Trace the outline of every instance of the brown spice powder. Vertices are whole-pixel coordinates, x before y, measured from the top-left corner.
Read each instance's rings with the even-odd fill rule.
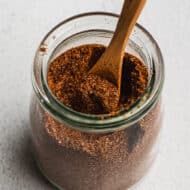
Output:
[[[67,51],[57,58],[50,64],[47,77],[48,84],[51,90],[60,102],[69,107],[77,111],[89,114],[105,114],[118,111],[122,109],[126,109],[140,97],[144,91],[147,85],[148,79],[148,75],[146,66],[138,59],[131,55],[126,53],[124,58],[122,79],[122,83],[121,98],[119,96],[116,86],[104,78],[96,75],[88,74],[89,69],[94,65],[105,50],[105,46],[93,44],[91,45],[85,45],[73,48]]]
[[[112,133],[106,134],[91,134],[80,132],[70,128],[66,127],[64,126],[66,125],[59,124],[52,118],[47,116],[47,121],[45,125],[46,128],[49,134],[57,141],[60,146],[64,146],[65,147],[70,148],[75,151],[81,151],[81,150],[92,156],[99,156],[107,159],[113,157],[115,152],[116,153],[124,144],[126,148],[127,146],[125,143],[126,141],[122,138],[125,138],[125,133],[124,131],[120,131]]]

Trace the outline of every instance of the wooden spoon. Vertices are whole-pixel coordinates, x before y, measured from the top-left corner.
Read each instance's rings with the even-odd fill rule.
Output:
[[[146,2],[146,0],[125,0],[121,14],[116,29],[115,33],[107,49],[106,50],[94,66],[90,69],[89,73],[91,74],[95,74],[105,78],[116,85],[118,88],[120,94],[121,83],[122,67],[125,50],[129,37],[136,22]]]

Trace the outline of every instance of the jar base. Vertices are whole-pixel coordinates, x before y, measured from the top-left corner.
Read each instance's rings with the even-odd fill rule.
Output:
[[[149,168],[145,174],[145,175],[129,188],[124,189],[127,190],[136,190],[137,187],[144,182],[145,179],[148,174],[154,166],[156,161],[157,155],[152,161]],[[49,183],[57,189],[60,190],[68,190],[66,189],[65,189],[56,184],[56,183],[47,176],[40,165],[41,164],[37,161],[38,160],[34,158],[36,165],[42,175],[47,179]]]

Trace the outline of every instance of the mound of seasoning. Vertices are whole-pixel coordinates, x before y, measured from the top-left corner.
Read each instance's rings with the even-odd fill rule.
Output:
[[[140,97],[144,91],[147,85],[148,79],[148,74],[146,66],[138,59],[131,55],[126,53],[124,58],[122,80],[122,88],[121,97],[120,99],[117,87],[106,79],[96,75],[88,74],[88,72],[92,66],[96,63],[98,59],[105,50],[105,47],[101,45],[97,45],[85,45],[71,49],[64,53],[52,62],[50,65],[47,77],[48,84],[51,90],[60,102],[69,107],[79,112],[90,114],[105,114],[118,111],[122,109],[126,109]]]
[[[62,188],[69,190],[125,190],[144,176],[151,164],[155,155],[153,150],[161,125],[160,102],[142,119],[133,125],[123,130],[102,134],[86,133],[71,128],[57,121],[48,113],[43,110],[34,99],[31,113],[33,132],[38,137],[33,139],[36,147],[36,156],[42,171],[52,182]],[[88,74],[89,69],[93,66],[105,50],[105,46],[93,44],[76,47],[65,52],[50,63],[49,69],[47,75],[47,82],[52,92],[61,103],[70,108],[79,112],[90,114],[113,114],[123,109],[127,109],[141,97],[148,83],[148,72],[146,67],[138,58],[126,53],[124,58],[123,65],[121,97],[119,97],[116,86],[104,78],[94,75]]]

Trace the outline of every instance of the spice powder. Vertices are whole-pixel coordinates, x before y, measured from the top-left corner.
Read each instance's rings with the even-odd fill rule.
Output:
[[[47,77],[48,84],[51,90],[60,102],[69,107],[79,112],[90,114],[105,114],[118,111],[129,107],[133,103],[141,96],[145,89],[147,85],[148,79],[148,74],[146,66],[138,59],[131,55],[126,53],[124,58],[123,67],[122,81],[121,92],[121,99],[119,96],[118,90],[115,85],[104,78],[92,74],[88,74],[88,72],[93,65],[94,65],[105,50],[105,47],[101,45],[85,45],[73,48],[67,51],[57,58],[50,64]]]

